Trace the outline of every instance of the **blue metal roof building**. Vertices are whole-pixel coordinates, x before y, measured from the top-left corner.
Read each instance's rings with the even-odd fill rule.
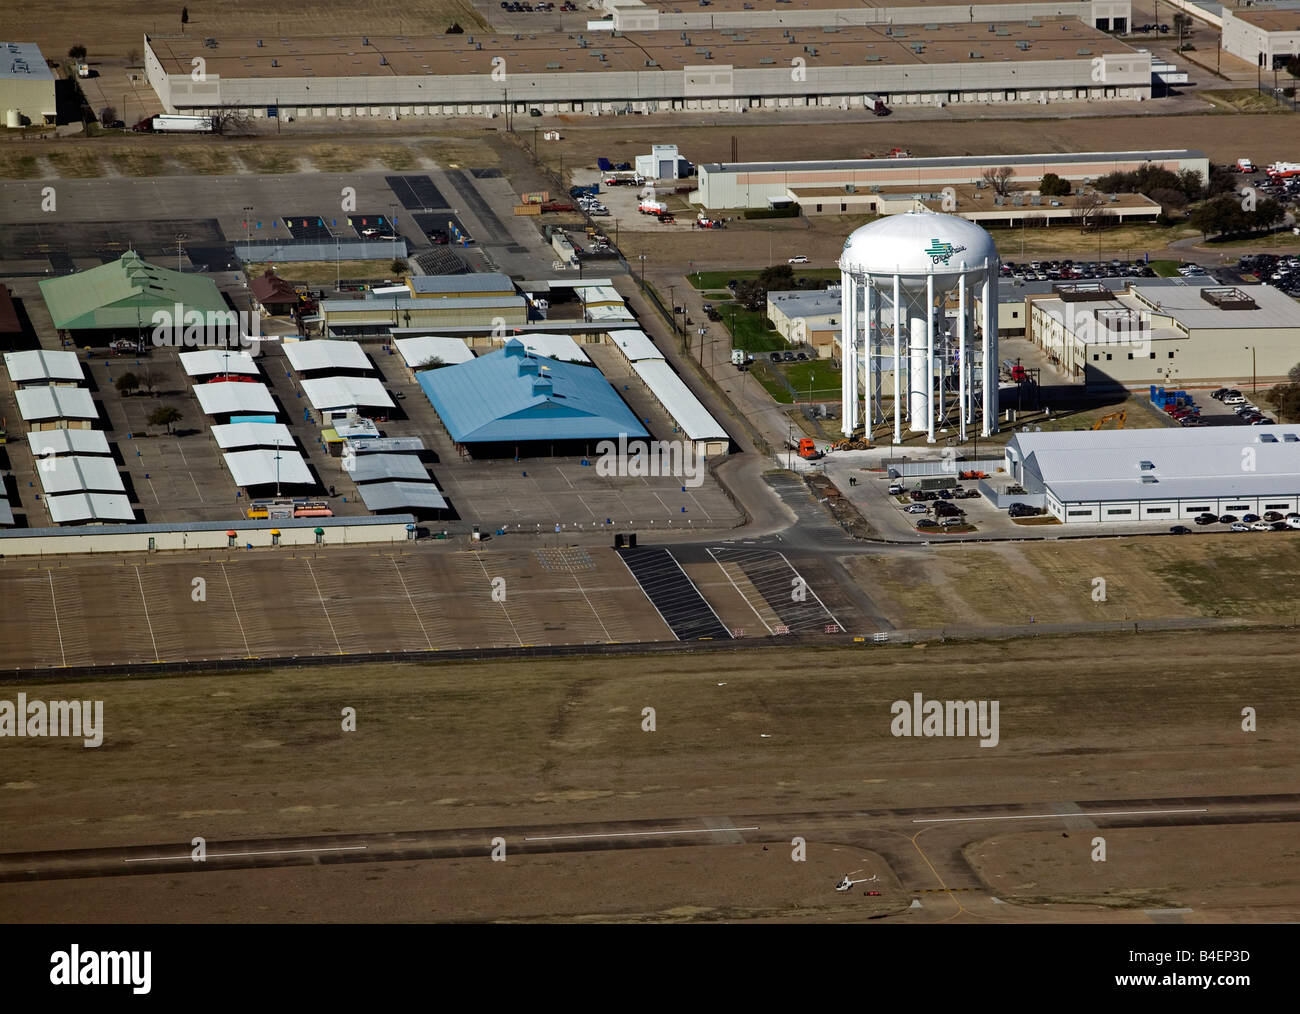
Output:
[[[629,438],[648,438],[647,431],[598,369],[528,355],[523,344],[513,339],[500,350],[460,364],[418,373],[417,380],[457,444],[518,444],[539,441],[585,441],[612,438],[625,434]]]

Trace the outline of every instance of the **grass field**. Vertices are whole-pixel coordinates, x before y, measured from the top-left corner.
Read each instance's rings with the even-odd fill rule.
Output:
[[[62,146],[59,150],[47,153],[47,159],[61,177],[70,178],[98,178],[105,175],[99,156],[95,151],[83,148],[71,149]]]
[[[367,150],[360,146],[320,143],[308,146],[302,150],[302,154],[320,171],[332,173],[356,171],[370,161]]]
[[[789,344],[776,330],[766,327],[767,319],[765,312],[747,310],[734,303],[726,303],[717,307],[723,325],[732,333],[733,347],[741,348],[756,354],[789,348]]]
[[[1288,533],[1200,535],[1195,536],[1018,543],[993,546],[957,546],[854,561],[851,566],[859,581],[870,587],[889,619],[901,627],[920,627],[1011,622],[1084,622],[1186,617],[1227,618],[1294,624],[1300,595],[1300,542]],[[1096,578],[1104,580],[1105,600],[1093,598]]]
[[[1177,277],[1179,262],[1172,260],[1152,260],[1148,265],[1158,277]]]
[[[1195,230],[1186,226],[1167,227],[1143,224],[1135,224],[1082,233],[1077,226],[1044,227],[1020,229],[1012,228],[997,228],[990,230],[1000,254],[1006,259],[1019,260],[1029,255],[1050,254],[1076,255],[1090,259],[1109,260],[1115,257],[1130,259],[1142,256],[1145,251],[1161,250],[1173,241],[1201,235]]]
[[[113,148],[101,153],[106,154],[110,163],[120,175],[132,177],[150,177],[166,175],[172,170],[171,164],[164,154],[152,150],[133,148]]]
[[[1242,88],[1238,89],[1199,90],[1196,95],[1222,112],[1260,114],[1290,112],[1289,108],[1282,107],[1277,101],[1253,88]]]
[[[692,285],[698,290],[726,290],[727,281],[734,280],[739,281],[756,279],[761,271],[752,270],[716,271],[702,271],[691,273],[688,277]],[[811,268],[792,265],[796,278],[809,278],[838,282],[840,276],[837,269],[825,268]],[[725,294],[720,298],[728,298]],[[717,291],[710,294],[717,295]]]
[[[36,156],[11,148],[0,148],[0,178],[21,179],[27,179],[36,178],[39,172]]]
[[[172,159],[182,167],[185,172],[200,175],[220,175],[233,173],[236,169],[234,160],[228,151],[220,147],[212,146],[191,145],[177,147],[171,153]]]
[[[283,174],[299,172],[299,159],[286,145],[276,145],[240,144],[233,149],[233,153],[241,160],[249,173],[260,174]]]
[[[1190,652],[1186,634],[810,650],[761,650],[712,655],[445,665],[423,664],[275,669],[243,674],[60,683],[58,698],[104,700],[105,743],[94,751],[51,738],[11,741],[0,808],[9,851],[188,841],[198,833],[215,842],[270,835],[475,828],[485,850],[493,828],[546,823],[957,805],[1282,791],[1297,762],[1299,686],[1291,632],[1198,634],[1194,664],[1152,665]],[[85,897],[111,898],[118,922],[189,914],[203,921],[310,919],[319,910],[362,913],[377,919],[623,916],[645,918],[810,915],[837,901],[828,878],[873,860],[834,838],[794,826],[809,837],[809,876],[822,894],[804,895],[804,867],[784,861],[769,870],[758,847],[606,853],[620,861],[557,855],[481,864],[478,878],[462,876],[460,866],[429,862],[81,881],[82,892],[63,891],[58,883],[0,885],[0,902],[14,920],[85,912]],[[1068,859],[1017,841],[1017,829],[999,824],[967,852],[993,885],[1010,870],[1036,874],[1010,881],[1023,899],[1085,900],[1105,890],[1056,869]],[[999,748],[984,751],[965,738],[901,740],[890,735],[891,702],[917,693],[939,698],[1000,700]],[[1185,865],[1165,879],[1126,872],[1134,892],[1169,885],[1169,900],[1181,900]],[[1243,736],[1234,717],[1242,701],[1271,717],[1268,735]],[[1263,835],[1257,850],[1242,854],[1235,878],[1279,855]],[[341,732],[340,711],[356,708],[357,732]],[[657,709],[656,732],[640,731],[645,706]],[[1219,836],[1203,846],[1214,857],[1229,839]],[[1259,873],[1255,883],[1288,877]]]

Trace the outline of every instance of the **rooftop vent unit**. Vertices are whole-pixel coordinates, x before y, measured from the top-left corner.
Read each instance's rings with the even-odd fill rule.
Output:
[[[549,62],[545,65],[547,70],[559,70],[562,66],[562,64],[558,62]]]
[[[370,41],[368,37],[363,37],[363,43],[362,41],[363,46],[370,46]]]
[[[658,67],[659,65],[657,61],[652,59],[647,59],[644,64],[648,67]]]
[[[924,53],[924,44],[919,42],[910,43],[910,49],[917,55]]]
[[[982,53],[975,51],[970,51],[968,54],[968,59],[983,59]]]
[[[939,26],[935,23],[930,23],[923,26],[924,30],[931,31],[937,31]]]
[[[1141,460],[1138,464],[1140,469],[1144,471],[1150,471],[1155,469],[1154,463],[1148,460]]]
[[[838,33],[838,28],[831,26],[824,26],[822,30],[825,33],[830,34],[834,34]]]
[[[1031,19],[1026,23],[1027,27],[1032,28],[1037,28],[1042,27],[1041,22],[1036,21]]]
[[[279,65],[277,59],[273,58],[271,61],[271,67],[276,69]]]
[[[995,24],[988,24],[988,33],[997,33],[997,28]]]
[[[865,62],[880,62],[883,58],[877,54],[869,54],[864,57]]]
[[[1005,202],[1004,197],[995,194],[994,200],[995,206],[1003,206]]]
[[[256,44],[257,48],[263,48],[263,41],[262,39],[258,39],[257,41],[256,39]]]
[[[1283,442],[1300,442],[1300,435],[1293,433],[1285,433],[1283,436]]]
[[[386,57],[381,55],[380,64],[382,66],[386,66],[388,63]]]
[[[1016,45],[1017,49],[1021,51],[1027,51],[1030,47],[1030,43],[1025,40],[1017,40]]]
[[[210,48],[214,49],[217,48],[217,39],[210,37],[205,38],[203,43],[206,48]]]
[[[1081,56],[1088,56],[1092,55],[1090,48],[1081,48],[1076,51],[1076,55]]]
[[[762,57],[758,60],[760,65],[772,65],[776,62],[774,58],[770,57]]]
[[[1159,481],[1156,476],[1149,474],[1144,474],[1140,476],[1142,484],[1154,484]]]
[[[1259,435],[1259,442],[1277,443],[1276,435],[1264,433]]]
[[[1003,29],[997,29],[996,35],[1000,37],[1009,37],[1011,33],[1009,30]]]
[[[1032,206],[1039,206],[1041,203],[1041,194],[1031,194],[1030,197],[1030,202]]]

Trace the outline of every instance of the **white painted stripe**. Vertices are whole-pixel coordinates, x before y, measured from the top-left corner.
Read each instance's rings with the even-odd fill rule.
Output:
[[[57,599],[53,581],[52,570],[48,570],[47,575],[49,579],[51,597],[54,611],[54,617],[61,655],[62,665],[66,667],[66,656],[61,631],[61,626],[58,613]]]
[[[147,601],[143,587],[142,581],[138,566],[133,565],[137,578],[137,582],[141,596],[144,613],[150,635],[153,648],[155,652],[155,662],[160,661],[160,659],[149,613]]]
[[[324,614],[336,644],[339,655],[344,653],[333,624],[319,585],[317,580],[310,560],[309,559],[304,562],[306,562]]]
[[[772,634],[772,628],[766,622],[755,606],[750,600],[748,596],[741,591],[721,560],[718,559],[712,548],[708,548],[707,551],[717,564],[732,585],[735,590],[751,609],[770,634]]]
[[[209,853],[206,858],[217,858],[268,855],[364,850],[369,846],[328,847],[312,849],[297,849],[258,851],[227,853]],[[139,862],[193,860],[192,854],[187,854],[180,856],[170,856],[123,859],[126,863]]]
[[[915,823],[961,822],[1001,820],[1017,820],[1068,817],[1083,817],[1137,815],[1179,814],[1208,812],[1208,808],[1191,808],[1185,809],[1114,811],[1082,811],[1075,813],[1056,813],[1002,816],[984,816],[974,817],[913,819]]]
[[[717,833],[730,833],[744,831],[757,831],[758,827],[709,828],[685,830],[651,831],[645,831],[567,835],[536,837],[524,837],[525,841],[571,840],[575,839],[625,837]]]

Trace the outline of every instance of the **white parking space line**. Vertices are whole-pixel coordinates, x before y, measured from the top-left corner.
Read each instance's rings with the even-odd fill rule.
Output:
[[[234,613],[240,633],[244,643],[246,653],[246,657],[252,657],[251,651],[242,622],[238,612],[236,601],[231,584],[224,562],[220,566],[231,599],[232,609]]]
[[[614,640],[603,622],[598,611],[592,603],[586,591],[582,587],[575,573],[571,574],[578,589],[591,609],[602,629],[608,642]]]
[[[395,557],[393,557],[392,562],[397,573],[408,601],[424,635],[429,648],[432,650],[434,647],[413,600],[411,596],[403,575]]]
[[[49,579],[50,591],[53,607],[55,624],[60,648],[62,665],[66,667],[66,657],[61,631],[57,601],[55,593],[52,570],[46,572]]]
[[[524,644],[510,615],[507,607],[505,601],[501,601],[500,604],[502,611],[511,627],[516,640],[521,647]],[[484,576],[488,581],[491,586],[491,578],[480,556],[475,552],[474,557],[483,571]]]
[[[138,565],[133,565],[135,572],[144,610],[144,612],[155,654],[155,661],[160,661],[160,659],[149,613],[147,602]]]
[[[337,653],[342,654],[344,653],[333,624],[329,612],[322,594],[310,560],[306,560],[316,591],[326,619],[336,643]]]
[[[821,607],[838,627],[842,631],[845,629],[835,616],[825,605],[812,587],[810,583],[806,581],[790,563],[783,553],[776,553],[799,579],[802,583],[802,587],[807,589],[813,596]]]
[[[728,572],[722,561],[717,558],[712,549],[708,549],[709,554],[715,561],[733,587],[751,609],[770,634],[772,633],[772,628],[768,625],[752,602],[739,588]]]

